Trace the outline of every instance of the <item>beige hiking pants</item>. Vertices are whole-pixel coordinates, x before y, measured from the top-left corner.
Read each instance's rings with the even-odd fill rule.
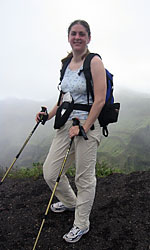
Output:
[[[70,208],[75,207],[75,217],[74,224],[81,229],[88,228],[90,223],[89,218],[95,195],[96,180],[95,173],[95,168],[97,152],[97,148],[99,144],[101,135],[101,131],[100,126],[97,119],[94,125],[96,129],[92,130],[89,130],[87,134],[89,140],[84,140],[83,136],[77,136],[75,137],[66,162],[65,167],[56,190],[55,194],[59,201],[61,201],[65,206]],[[43,169],[44,177],[51,190],[53,190],[55,184],[67,150],[69,146],[70,141],[69,134],[69,129],[72,125],[72,121],[68,121],[65,125],[57,131],[44,164]],[[65,173],[74,160],[75,161],[76,171],[75,178],[75,182],[77,190],[77,196],[74,192],[70,185],[67,177]],[[81,124],[85,121],[81,121],[80,120]]]

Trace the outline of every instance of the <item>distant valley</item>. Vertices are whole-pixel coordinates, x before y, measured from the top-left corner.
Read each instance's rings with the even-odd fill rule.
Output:
[[[121,106],[118,123],[114,124],[108,126],[109,130],[109,138],[102,137],[102,141],[98,150],[98,162],[106,162],[111,167],[116,167],[126,172],[138,170],[150,170],[150,109],[149,111],[150,103],[150,96],[145,94],[136,93],[126,90],[124,90],[116,95],[116,102],[120,102]],[[43,103],[28,100],[8,99],[10,100],[0,100],[1,113],[0,126],[0,167],[4,169],[9,167],[12,161],[35,125],[35,115],[40,109],[40,108]],[[44,126],[40,124],[17,161],[15,167],[32,167],[32,164],[38,162],[44,162],[55,132],[53,128],[53,124],[54,120],[47,122]],[[49,100],[44,103],[50,109],[55,104],[54,100]]]

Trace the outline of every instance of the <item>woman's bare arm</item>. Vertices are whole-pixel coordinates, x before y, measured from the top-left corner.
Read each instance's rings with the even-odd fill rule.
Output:
[[[91,70],[93,82],[94,88],[94,102],[91,109],[88,117],[83,126],[86,133],[88,131],[96,120],[100,113],[105,103],[106,93],[106,85],[107,87],[106,80],[106,76],[105,69],[101,60],[98,56],[96,56],[92,59],[91,64]]]

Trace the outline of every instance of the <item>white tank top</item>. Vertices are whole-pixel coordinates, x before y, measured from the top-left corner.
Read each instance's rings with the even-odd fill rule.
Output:
[[[65,72],[61,85],[61,89],[64,93],[69,92],[72,97],[74,101],[74,103],[83,104],[87,104],[87,95],[86,84],[86,80],[83,72],[79,75],[78,73],[83,69],[83,65],[77,70],[71,70],[68,66]],[[78,110],[73,110],[69,118],[69,120],[73,118],[76,118],[84,120],[87,119],[88,113],[89,112]],[[93,103],[91,95],[89,93],[89,103],[91,104]]]

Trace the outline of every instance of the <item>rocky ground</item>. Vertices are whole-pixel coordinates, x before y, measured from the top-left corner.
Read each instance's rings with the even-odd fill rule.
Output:
[[[61,237],[70,230],[73,222],[74,213],[70,212],[66,212],[62,214],[55,214],[50,211],[40,236],[36,249],[49,250],[68,250],[72,249],[77,250],[150,250],[150,171],[148,172],[137,172],[129,175],[119,174],[113,174],[107,177],[98,179],[96,196],[91,215],[91,229],[78,243],[72,244],[67,244]],[[30,179],[22,180],[16,180],[7,178],[0,187],[0,250],[32,250],[38,232],[51,194],[47,186],[42,177],[37,180]],[[73,186],[74,186],[74,180],[70,179]]]

